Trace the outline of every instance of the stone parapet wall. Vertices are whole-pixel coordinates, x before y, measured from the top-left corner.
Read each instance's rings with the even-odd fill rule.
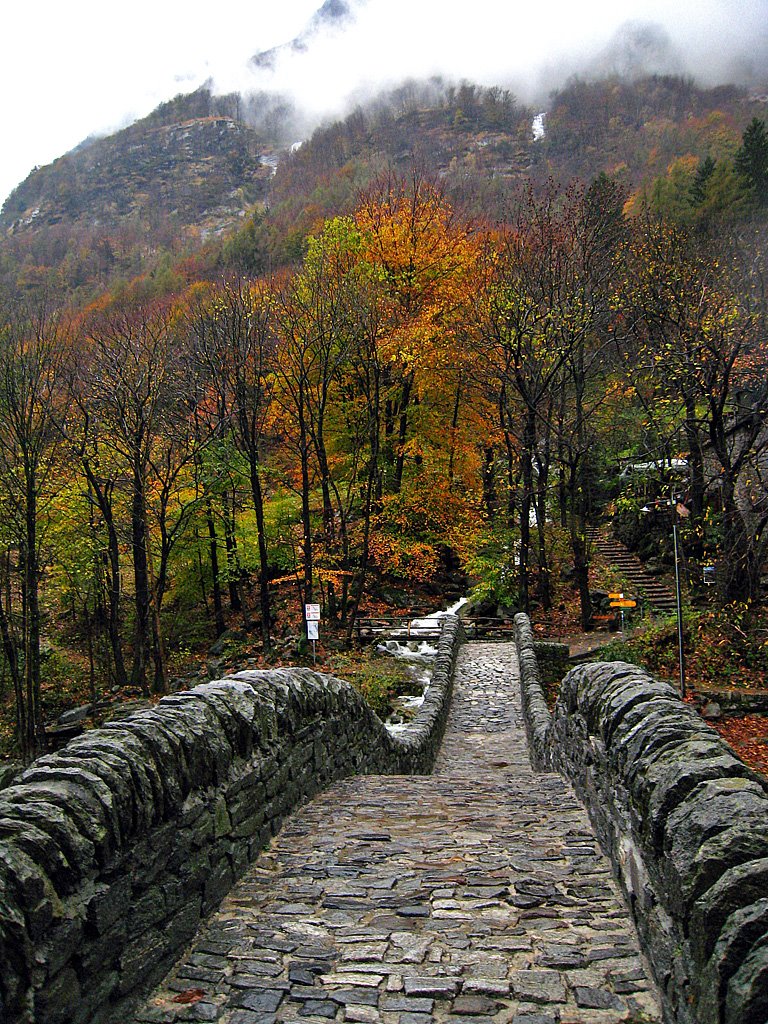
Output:
[[[550,770],[549,746],[548,746],[551,717],[544,694],[543,683],[536,651],[536,642],[530,621],[525,614],[517,614],[514,619],[514,626],[519,665],[522,702],[529,745],[529,754],[533,767],[539,770]]]
[[[768,692],[751,690],[713,690],[696,690],[696,699],[698,704],[705,707],[709,705],[708,710],[712,717],[738,717],[751,714],[768,715]]]
[[[157,706],[83,735],[58,753],[38,759],[15,784],[0,793],[0,1023],[8,1024],[103,1024],[127,1021],[133,1003],[165,974],[206,916],[276,832],[286,814],[333,781],[357,773],[413,774],[429,771],[440,742],[449,708],[453,664],[462,633],[458,618],[449,616],[444,622],[431,684],[417,718],[400,736],[393,737],[350,684],[303,668],[245,672],[162,699]]]
[[[565,677],[553,715],[549,716],[530,656],[530,626],[523,615],[518,625],[524,704],[537,762],[568,776],[587,807],[604,849],[610,853],[660,988],[667,1019],[682,1024],[764,1024],[768,1019],[768,787],[764,779],[749,770],[693,709],[681,701],[674,689],[631,664],[611,663],[578,666]]]
[[[536,640],[533,644],[543,683],[547,688],[558,688],[561,680],[574,663],[570,661],[568,645],[564,643]]]

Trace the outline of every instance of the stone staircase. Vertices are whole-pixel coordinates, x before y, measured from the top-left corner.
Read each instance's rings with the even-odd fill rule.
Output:
[[[676,610],[676,598],[674,590],[648,573],[640,559],[626,548],[621,542],[610,536],[604,530],[594,529],[589,534],[589,541],[593,546],[613,568],[617,569],[627,580],[631,591],[644,599],[646,607],[663,612],[672,612]]]

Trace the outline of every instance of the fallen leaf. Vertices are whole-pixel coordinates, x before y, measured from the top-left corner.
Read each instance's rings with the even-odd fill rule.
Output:
[[[758,715],[747,715],[739,718],[722,719],[712,723],[721,736],[729,743],[739,757],[752,769],[768,775],[768,746],[765,741],[768,737],[768,718]]]
[[[171,1001],[175,1003],[186,1004],[193,1004],[202,1000],[206,995],[205,991],[198,988],[191,988],[180,993],[174,997]]]

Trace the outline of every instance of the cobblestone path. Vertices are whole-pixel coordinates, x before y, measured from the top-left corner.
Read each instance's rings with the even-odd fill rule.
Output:
[[[560,776],[535,774],[530,768],[521,716],[514,645],[473,643],[461,648],[450,720],[435,772],[430,777],[358,777],[338,784],[292,816],[135,1020],[144,1024],[185,1020],[245,1024],[349,1022],[353,1024],[424,1024],[440,1020],[456,1024],[609,1024],[660,1020],[657,1000],[646,976],[632,925],[582,807]]]

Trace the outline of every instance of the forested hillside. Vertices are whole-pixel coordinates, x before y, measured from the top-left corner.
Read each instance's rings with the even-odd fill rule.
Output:
[[[715,565],[714,603],[758,607],[768,539],[766,317],[765,275],[768,148],[763,106],[734,89],[705,91],[674,78],[573,84],[554,97],[542,139],[532,133],[533,114],[502,90],[432,83],[407,85],[315,134],[290,154],[273,134],[278,171],[258,177],[264,153],[233,110],[177,121],[184,103],[68,158],[77,195],[62,206],[55,164],[29,179],[6,204],[0,354],[0,611],[2,682],[16,709],[15,743],[26,759],[42,748],[44,721],[62,675],[80,670],[94,692],[163,693],[185,661],[237,624],[253,657],[274,658],[282,637],[299,633],[304,602],[319,601],[336,640],[351,636],[355,614],[450,578],[496,605],[540,610],[572,607],[585,628],[595,612],[588,529],[610,510],[628,531],[648,532],[639,509],[672,493],[688,514],[682,528],[693,586]],[[205,224],[227,194],[234,204],[211,237]],[[240,203],[245,214],[233,232],[222,225]],[[625,467],[646,466],[640,489]],[[684,480],[669,474],[684,459]],[[118,155],[136,150],[129,168]]]
[[[659,178],[677,179],[705,160],[731,160],[752,117],[764,118],[766,103],[735,87],[703,89],[684,79],[658,76],[629,83],[615,78],[590,82],[576,80],[550,97],[541,138],[531,130],[535,112],[505,90],[442,81],[408,82],[365,103],[344,119],[318,128],[301,146],[306,130],[301,113],[285,98],[268,94],[215,96],[206,88],[161,105],[152,115],[110,137],[90,140],[50,165],[34,171],[8,198],[0,215],[0,283],[30,295],[52,288],[79,301],[92,298],[100,289],[143,273],[165,274],[179,257],[203,250],[209,263],[251,271],[293,262],[301,255],[303,238],[328,216],[351,211],[365,185],[388,168],[406,175],[413,167],[439,181],[451,200],[469,215],[493,220],[503,216],[510,191],[526,180],[591,181],[602,172],[616,178],[630,195]],[[223,247],[211,243],[246,220],[241,236]]]

